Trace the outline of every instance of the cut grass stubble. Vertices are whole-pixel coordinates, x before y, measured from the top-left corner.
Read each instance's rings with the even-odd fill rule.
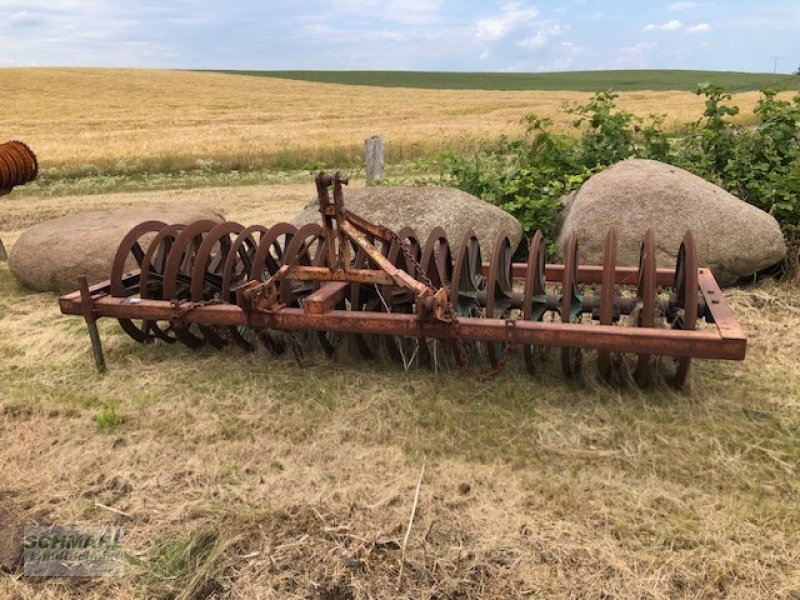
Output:
[[[518,597],[792,597],[798,588],[797,562],[800,558],[798,497],[800,365],[800,313],[794,288],[769,282],[725,293],[751,336],[745,363],[697,362],[693,370],[691,395],[679,395],[662,385],[651,391],[606,386],[589,377],[580,385],[563,381],[554,356],[542,363],[541,373],[531,380],[518,357],[497,379],[478,385],[460,370],[429,371],[341,358],[335,364],[314,353],[300,366],[289,356],[276,358],[261,350],[252,354],[132,343],[111,319],[100,322],[110,373],[103,378],[94,373],[85,328],[78,318],[59,317],[54,295],[27,293],[0,264],[0,433],[14,443],[0,447],[0,484],[6,501],[24,521],[122,524],[126,529],[127,574],[123,579],[65,584],[7,577],[0,581],[0,593],[15,597],[265,597],[396,597],[403,541],[423,460],[427,465],[406,553],[403,593],[409,596]],[[306,201],[307,185],[221,193],[229,217],[244,223],[279,221]],[[53,198],[32,201],[30,211],[13,217],[26,227],[50,211],[72,210],[77,199]],[[103,206],[115,204],[112,196],[93,198]]]

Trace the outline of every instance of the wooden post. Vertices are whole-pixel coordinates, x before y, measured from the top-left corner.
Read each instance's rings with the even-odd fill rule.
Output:
[[[93,309],[93,303],[86,276],[79,276],[78,282],[81,298],[81,306],[84,318],[88,328],[96,366],[99,373],[106,373],[106,367],[100,338]]]
[[[365,139],[366,180],[367,185],[375,185],[381,182],[384,163],[384,140],[383,136],[375,135]]]

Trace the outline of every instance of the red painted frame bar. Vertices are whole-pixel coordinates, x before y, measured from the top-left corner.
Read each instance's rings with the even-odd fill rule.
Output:
[[[311,279],[323,281],[340,281],[346,276],[340,273],[331,276],[330,270],[324,267],[302,267],[286,277],[290,279]],[[579,265],[577,282],[581,284],[598,284],[602,282],[602,266],[590,265]],[[622,267],[618,266],[615,270],[615,285],[636,285],[638,281],[638,267]],[[349,269],[347,272],[354,282],[360,282],[376,280],[380,283],[388,282],[388,276],[384,274],[377,275],[362,273],[363,270]],[[560,283],[563,279],[564,264],[547,264],[545,268],[546,281]],[[674,283],[675,269],[659,268],[656,273],[657,285],[670,286]],[[514,279],[524,279],[527,273],[527,263],[512,263],[512,275]],[[483,263],[482,270],[484,276],[488,275],[489,263]],[[102,282],[89,289],[100,289],[108,282]],[[706,269],[699,269],[701,278],[703,271],[707,271],[713,281],[713,275]],[[136,275],[139,271],[132,271],[127,277]],[[295,275],[300,270],[300,276]]]
[[[585,284],[601,284],[603,267],[596,265],[579,265],[577,282]],[[638,282],[638,267],[626,267],[616,266],[615,271],[615,284],[635,286]],[[546,264],[545,269],[545,278],[547,282],[561,282],[563,277],[564,264]],[[670,268],[658,268],[656,274],[656,284],[663,286],[670,286],[674,284],[675,270]],[[528,267],[527,263],[512,263],[512,278],[517,279],[525,279]],[[488,275],[489,263],[482,263],[482,271],[484,276]]]
[[[695,331],[574,324],[569,323],[473,318],[459,318],[459,335],[463,340],[486,341],[503,341],[518,344],[590,348],[608,351],[736,360],[745,359],[746,338],[738,325],[734,326],[730,323],[727,304],[716,303],[714,317],[722,320],[728,333],[706,330]],[[251,326],[259,328],[283,330],[314,330],[449,339],[453,337],[453,329],[449,323],[433,320],[422,320],[411,314],[378,313],[337,310],[310,316],[301,308],[287,308],[270,313],[258,312],[248,315],[237,305],[223,304],[196,307],[181,317],[185,322],[227,326]],[[107,284],[91,290],[95,315],[130,319],[167,320],[173,318],[176,310],[169,301],[145,300],[106,296]],[[83,315],[80,295],[70,294],[59,299],[61,313]],[[717,289],[704,277],[705,289],[718,294]]]
[[[719,286],[710,270],[706,268],[699,268],[698,273],[698,283],[708,311],[710,312],[713,320],[716,325],[721,338],[732,341],[739,340],[746,344],[746,334],[736,318],[734,313],[727,303]]]

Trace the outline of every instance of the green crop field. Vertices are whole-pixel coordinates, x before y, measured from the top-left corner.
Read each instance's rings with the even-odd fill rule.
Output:
[[[229,71],[223,73],[282,78],[306,81],[341,84],[438,89],[526,90],[591,91],[608,88],[620,91],[669,90],[694,90],[698,83],[709,81],[726,86],[731,92],[757,90],[773,83],[788,89],[800,89],[800,77],[782,74],[680,70],[623,70],[538,73],[441,72],[389,71]]]

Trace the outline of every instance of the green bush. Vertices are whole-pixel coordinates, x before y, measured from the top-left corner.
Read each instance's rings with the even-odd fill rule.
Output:
[[[578,154],[582,163],[587,166],[597,167],[615,163],[634,154],[635,146],[635,131],[633,125],[638,121],[633,114],[625,110],[617,108],[613,101],[619,96],[611,91],[603,91],[595,94],[587,104],[566,107],[566,113],[579,116],[573,122],[573,127],[579,130],[586,122],[587,126],[578,144]]]
[[[695,173],[708,179],[723,183],[721,176],[728,162],[733,155],[737,143],[739,128],[725,118],[739,114],[738,107],[722,103],[731,99],[733,97],[720,86],[707,83],[699,84],[696,94],[706,96],[703,116],[705,120],[700,120],[690,126],[683,136],[681,148],[676,161],[692,169]]]
[[[448,153],[443,164],[442,178],[462,189],[502,208],[516,217],[527,233],[539,229],[552,240],[557,232],[561,196],[578,188],[594,171],[585,166],[577,152],[577,147],[569,136],[555,134],[550,131],[552,121],[530,115],[526,117],[528,125],[525,135],[518,139],[502,138],[494,144],[484,146],[478,152],[469,155]]]
[[[800,95],[795,96],[792,102],[777,99],[777,90],[767,88],[754,111],[759,119],[759,124],[755,129],[742,131],[738,134],[735,150],[720,175],[726,188],[744,200],[774,215],[781,224],[788,241],[794,246],[800,242]]]
[[[733,97],[721,86],[705,83],[698,86],[697,94],[705,97],[705,108],[701,119],[672,134],[664,130],[664,115],[650,115],[647,121],[614,105],[617,95],[610,91],[597,92],[586,104],[565,107],[566,112],[576,117],[572,124],[578,135],[558,134],[551,130],[552,122],[532,114],[525,117],[527,128],[524,135],[515,139],[504,137],[470,154],[448,153],[440,163],[440,182],[453,185],[497,205],[515,216],[529,235],[539,228],[549,240],[556,239],[562,196],[576,189],[591,175],[625,158],[634,157],[654,159],[681,167],[721,186],[746,201],[774,215],[781,225],[789,243],[795,245],[800,241],[800,94],[791,101],[779,100],[775,89],[766,88],[754,111],[759,125],[749,129],[733,124],[729,118],[739,113],[739,108],[728,103]]]

